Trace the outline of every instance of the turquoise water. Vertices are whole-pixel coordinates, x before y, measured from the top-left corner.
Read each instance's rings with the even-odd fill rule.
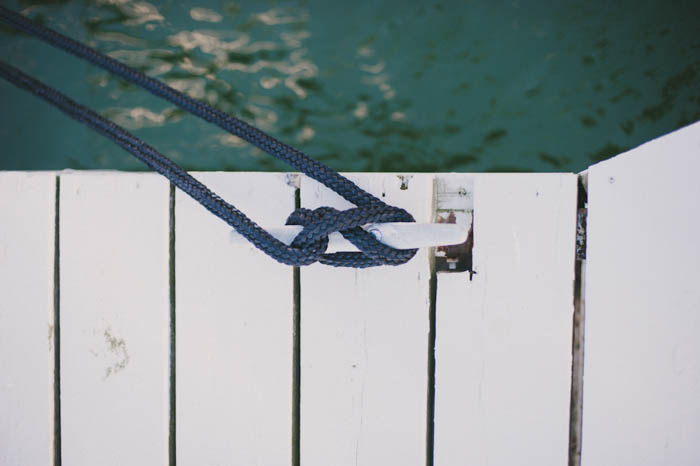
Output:
[[[340,1],[154,2],[123,0],[94,1],[3,2],[10,7],[243,119],[341,171],[580,171],[593,163],[700,119],[700,1],[573,1],[563,2],[487,1]],[[2,25],[0,29],[0,58],[113,119],[186,168],[200,170],[287,170],[287,166],[224,132],[100,70]],[[0,169],[145,169],[141,163],[105,139],[28,94],[0,80]]]

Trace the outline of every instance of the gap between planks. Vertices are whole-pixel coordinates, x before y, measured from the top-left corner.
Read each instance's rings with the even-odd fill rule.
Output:
[[[300,267],[293,267],[293,307],[292,305],[293,319],[292,360],[292,397],[292,455],[291,462],[292,466],[300,466],[300,431],[301,415],[300,411],[301,393],[301,359],[300,355],[301,337],[301,292]],[[299,175],[296,175],[295,188],[294,194],[295,208],[296,209],[301,207],[301,195],[300,190]]]
[[[570,409],[569,452],[568,466],[581,466],[581,458],[582,417],[583,407],[583,370],[585,329],[584,325],[585,317],[585,249],[582,257],[577,256],[575,262],[575,274],[573,296],[574,310],[572,336],[572,371]],[[587,209],[587,196],[584,178],[585,175],[579,175],[578,181],[577,210],[577,222],[579,222],[578,211],[582,209]],[[586,240],[584,222],[584,249]]]
[[[435,407],[435,382],[436,360],[435,348],[436,342],[436,312],[437,290],[437,277],[435,255],[435,248],[430,248],[428,253],[429,257],[429,269],[430,277],[429,279],[428,326],[427,387],[426,414],[426,466],[434,466]],[[434,176],[432,181],[433,185],[431,205],[431,222],[436,222],[438,202],[438,176]]]
[[[54,233],[54,278],[53,297],[54,315],[53,330],[54,352],[53,394],[54,398],[53,427],[54,436],[53,453],[53,462],[54,466],[61,466],[62,461],[61,456],[61,405],[60,376],[60,341],[61,337],[60,326],[60,213],[60,175],[57,174],[55,178]]]
[[[176,233],[176,225],[175,210],[176,188],[171,182],[169,196],[169,269],[169,296],[170,304],[169,315],[170,319],[169,366],[169,433],[168,444],[169,466],[176,466],[177,462],[176,427],[176,314],[176,275],[175,271],[176,261],[175,251]]]

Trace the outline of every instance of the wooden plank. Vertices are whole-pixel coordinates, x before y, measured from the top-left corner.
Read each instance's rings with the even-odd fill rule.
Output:
[[[588,174],[589,208],[585,298],[586,302],[582,464],[653,465],[661,464],[700,465],[697,441],[700,436],[700,309],[700,261],[698,203],[700,192],[697,175],[700,170],[700,122],[589,168]]]
[[[176,192],[176,314],[177,336],[177,457],[179,465],[228,464],[282,465],[291,463],[292,432],[293,308],[293,268],[278,263],[253,247],[237,247],[232,244],[230,227],[184,194]],[[295,190],[289,175],[270,173],[197,173],[196,177],[261,225],[283,225],[288,215],[294,210]]]
[[[51,172],[0,172],[0,437],[0,465],[53,465],[54,409],[53,377],[54,359],[53,335],[54,319],[54,238],[56,175]]]
[[[383,464],[424,465],[426,454],[427,363],[429,318],[429,269],[428,252],[424,249],[408,263],[398,267],[383,267],[360,270],[336,268],[315,264],[301,270],[301,462],[305,465],[370,465]],[[390,204],[405,208],[419,221],[430,222],[432,199],[432,175],[353,174],[348,177],[364,189],[378,196]],[[316,182],[304,176],[301,188],[302,207],[329,206],[343,209],[353,206]]]
[[[60,297],[61,347],[62,458],[64,464],[77,465],[112,464],[144,464],[163,465],[168,463],[168,412],[169,298],[168,271],[169,185],[165,179],[155,174],[134,174],[107,172],[76,172],[61,174],[60,205],[61,292]]]
[[[571,353],[577,177],[571,174],[505,175],[474,175],[474,276],[470,282],[468,273],[438,273],[436,309],[436,376],[434,462],[436,466],[459,464],[511,465],[516,464],[560,465],[567,464]],[[470,175],[452,175],[452,185],[455,177],[462,177],[466,188],[470,180]]]

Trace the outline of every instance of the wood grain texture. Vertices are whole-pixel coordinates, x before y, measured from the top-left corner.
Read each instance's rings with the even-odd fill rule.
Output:
[[[176,193],[176,312],[177,334],[177,456],[179,465],[223,464],[260,465],[282,465],[291,463],[292,433],[292,395],[293,279],[292,268],[278,263],[251,246],[233,246],[231,238],[232,228],[181,192]],[[295,205],[295,187],[289,184],[288,175],[271,173],[196,173],[196,177],[261,225],[283,225]]]
[[[90,172],[75,172],[61,175],[60,239],[61,257],[61,384],[63,465],[168,464],[168,409],[169,300],[168,287],[168,182],[158,175]]]
[[[573,297],[576,194],[577,176],[570,174],[474,175],[474,267],[476,272],[471,282],[468,273],[438,274],[436,309],[436,371],[434,464],[438,466],[478,464],[501,465],[523,464],[562,465],[567,463]],[[463,175],[467,184],[471,175]]]
[[[591,167],[588,172],[589,208],[585,298],[586,302],[582,464],[653,465],[663,464],[700,465],[700,453],[697,440],[700,436],[700,303],[700,259],[698,207],[700,192],[697,174],[700,170],[700,122]]]
[[[429,318],[429,271],[428,252],[424,249],[408,263],[399,267],[383,267],[360,270],[333,268],[317,264],[301,269],[301,463],[306,466],[399,464],[404,465],[424,465],[426,452],[427,361]],[[390,204],[405,208],[419,221],[430,222],[432,202],[432,175],[418,174],[401,177],[393,174],[353,174],[348,177],[364,189]],[[313,180],[303,177],[301,188],[302,207],[313,208],[326,205],[342,209],[353,206]]]
[[[0,465],[48,465],[53,463],[53,386],[54,350],[53,341],[54,311],[54,238],[56,175],[51,172],[0,172]]]

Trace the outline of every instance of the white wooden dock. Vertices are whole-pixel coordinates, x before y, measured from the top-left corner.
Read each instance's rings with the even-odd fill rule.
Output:
[[[585,195],[575,174],[348,174],[349,179],[390,204],[405,208],[421,223],[450,217],[473,226],[472,272],[450,272],[429,248],[403,266],[356,270],[313,265],[299,270],[278,264],[257,250],[232,246],[230,228],[156,174],[82,171],[42,172],[0,172],[0,465],[247,465],[605,465],[700,465],[700,277],[699,214],[700,122],[594,166],[581,177],[587,187],[588,215],[586,260],[576,257],[577,213]],[[308,177],[280,173],[196,173],[196,177],[263,226],[281,225],[295,207],[352,206]]]

